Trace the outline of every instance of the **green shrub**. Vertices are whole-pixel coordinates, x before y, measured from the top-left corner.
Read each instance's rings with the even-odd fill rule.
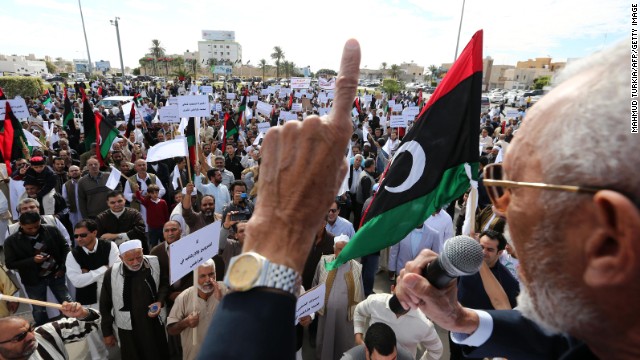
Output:
[[[42,79],[37,77],[35,77],[7,76],[9,77],[0,77],[0,85],[8,98],[13,98],[17,95],[23,97],[29,96],[30,97],[36,97],[42,95],[44,88],[44,83]]]

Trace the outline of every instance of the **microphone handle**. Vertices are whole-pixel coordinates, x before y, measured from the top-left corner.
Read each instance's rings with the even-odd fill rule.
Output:
[[[440,256],[436,260],[429,264],[423,269],[422,274],[434,287],[441,289],[445,287],[456,278],[447,273],[442,266]],[[392,312],[397,315],[405,315],[410,309],[404,309],[400,303],[396,295],[393,295],[389,301],[389,307]]]
[[[430,284],[439,289],[443,289],[452,281],[457,278],[452,276],[443,268],[440,255],[436,260],[430,263],[424,268],[422,272],[422,276],[428,280]]]

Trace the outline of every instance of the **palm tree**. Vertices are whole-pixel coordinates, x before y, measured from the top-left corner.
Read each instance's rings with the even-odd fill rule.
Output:
[[[387,63],[386,62],[382,62],[380,67],[383,72],[386,72],[387,67]]]
[[[160,57],[164,56],[165,52],[165,50],[161,45],[159,40],[153,38],[152,42],[152,46],[149,50],[151,55],[154,59],[154,64],[153,62],[154,70],[154,75],[157,75],[157,62]]]
[[[400,66],[396,64],[392,64],[389,70],[389,76],[393,78],[393,79],[397,79],[400,76],[401,70]]]
[[[265,79],[265,74],[267,66],[267,61],[265,59],[261,59],[259,62],[259,66],[262,70],[262,81],[266,80]]]
[[[437,78],[438,74],[438,67],[435,65],[430,65],[428,68],[428,69],[431,73],[431,80],[432,82]]]
[[[171,75],[178,78],[180,81],[184,81],[187,77],[191,76],[196,73],[192,73],[187,69],[186,69],[181,66],[176,70]],[[189,59],[192,60],[196,60],[194,59]]]
[[[276,68],[276,78],[279,78],[280,62],[281,60],[285,58],[285,55],[283,51],[280,46],[276,46],[274,47],[274,51],[271,55],[271,58],[275,60]]]
[[[149,63],[149,62],[147,57],[142,57],[144,58],[139,59],[139,63],[144,71],[144,75],[147,75],[147,67]]]

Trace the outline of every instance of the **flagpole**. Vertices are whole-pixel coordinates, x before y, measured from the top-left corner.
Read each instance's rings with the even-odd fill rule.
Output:
[[[461,28],[463,20],[464,11],[465,5],[466,0],[463,0],[463,2],[460,19],[459,28],[457,37],[456,50],[455,49],[454,64],[457,59],[458,55],[459,42],[460,38]]]

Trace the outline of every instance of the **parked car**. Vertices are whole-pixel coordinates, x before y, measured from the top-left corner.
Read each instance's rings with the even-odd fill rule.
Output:
[[[105,109],[112,109],[112,110],[115,116],[119,111],[118,107],[122,101],[123,104],[129,102],[133,100],[133,96],[112,96],[103,99],[96,104],[96,106],[100,106],[101,105],[105,107]]]
[[[489,111],[491,107],[491,104],[488,96],[482,96],[481,99],[481,113],[485,113]]]

